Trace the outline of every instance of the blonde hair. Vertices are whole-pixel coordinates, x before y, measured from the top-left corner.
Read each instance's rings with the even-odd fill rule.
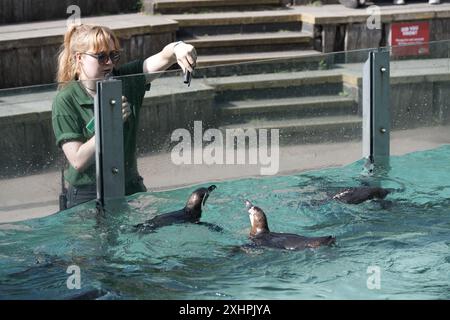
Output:
[[[86,52],[90,50],[95,52],[108,51],[110,50],[110,44],[111,40],[114,44],[113,50],[120,50],[120,45],[118,40],[111,29],[102,26],[82,25],[72,26],[66,33],[64,37],[64,41],[59,50],[58,57],[57,81],[59,84],[59,89],[61,89],[67,85],[67,82],[78,79],[79,73],[76,57],[76,52]]]

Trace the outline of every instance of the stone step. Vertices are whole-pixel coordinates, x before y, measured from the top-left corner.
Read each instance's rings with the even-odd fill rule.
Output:
[[[310,66],[312,56],[322,54],[314,49],[312,33],[302,32],[301,14],[296,10],[287,7],[286,10],[270,11],[255,11],[208,13],[175,15],[165,15],[165,17],[179,22],[178,38],[190,43],[195,46],[199,54],[197,62],[198,67],[221,66],[216,68],[212,68],[196,71],[196,75],[201,77],[224,76],[235,74],[255,74],[263,72],[269,72],[272,65],[275,70],[287,70],[284,66],[299,63],[299,69],[304,68],[304,63],[297,61],[293,63],[286,60],[291,59],[306,58],[305,62]],[[227,65],[251,61],[255,62],[275,59],[285,59],[278,64],[269,63],[266,67],[257,63],[246,66],[224,66]],[[318,63],[319,59],[313,62]]]
[[[271,62],[268,60],[283,59],[296,59],[305,58],[305,60],[317,59],[321,59],[325,57],[321,52],[313,50],[292,50],[288,51],[275,51],[267,52],[245,53],[226,54],[206,55],[202,55],[198,56],[197,63],[197,67],[201,67],[223,65],[247,62],[254,61],[261,61],[267,60],[267,62]]]
[[[207,25],[179,26],[181,27],[177,32],[177,38],[181,39],[194,37],[204,35],[210,35],[237,34],[257,33],[270,32],[287,31],[302,32],[302,24],[297,21],[287,21],[260,23],[251,23],[238,21],[229,24]],[[306,31],[310,31],[311,27]]]
[[[67,20],[53,20],[55,21],[37,22],[0,26],[0,50],[25,47],[32,45],[36,45],[61,44],[64,35],[67,30]],[[82,20],[84,24],[100,25],[110,27],[118,37],[130,37],[136,34],[157,33],[162,33],[168,31],[172,32],[178,29],[177,22],[162,16],[149,16],[139,13],[134,13],[130,14],[111,15],[105,16],[87,17]]]
[[[230,34],[216,35],[196,36],[192,38],[186,38],[181,40],[193,45],[196,49],[199,55],[204,55],[230,53],[254,52],[295,50],[302,49],[312,49],[312,43],[313,41],[311,33],[305,32],[281,31],[276,32],[255,33],[243,34]]]
[[[250,100],[228,101],[218,105],[222,119],[232,122],[239,119],[240,121],[257,116],[268,117],[271,119],[280,119],[296,117],[310,117],[338,115],[348,115],[355,114],[357,110],[357,105],[352,97],[335,95],[321,96],[299,97],[274,99],[254,100]]]
[[[258,130],[265,129],[269,131],[272,129],[279,129],[280,145],[293,144],[299,144],[325,142],[334,142],[343,141],[360,138],[362,134],[362,118],[355,115],[347,116],[333,116],[297,119],[275,120],[255,119],[245,122],[222,126],[219,129],[224,132],[227,130],[252,128]]]
[[[199,55],[198,62],[201,67],[197,67],[193,75],[194,78],[201,78],[224,77],[238,75],[244,75],[274,73],[274,69],[279,72],[291,72],[296,71],[325,69],[334,63],[331,59],[333,57],[313,50],[291,50],[287,51],[279,51],[251,53],[245,54],[234,53],[218,55]],[[252,58],[249,62],[248,57]]]
[[[242,11],[211,13],[189,14],[184,14],[164,15],[164,17],[177,21],[181,27],[198,26],[207,26],[232,25],[270,23],[295,22],[301,22],[301,13],[297,10],[285,9],[287,10],[275,11]]]
[[[163,14],[173,13],[177,14],[210,11],[227,11],[239,9],[244,10],[269,9],[280,8],[281,0],[155,0],[153,3],[153,12]]]
[[[338,69],[331,69],[329,70],[313,70],[301,72],[285,72],[265,74],[228,77],[206,79],[206,83],[214,87],[218,91],[228,90],[232,89],[236,90],[257,89],[264,89],[276,87],[283,87],[300,85],[305,84],[336,83],[342,82],[342,70]]]
[[[267,99],[306,96],[329,95],[338,95],[343,89],[342,71],[338,69],[330,70],[312,70],[296,72],[285,72],[250,75],[243,75],[226,77],[212,78],[207,79],[206,83],[215,88],[216,94],[216,102],[250,99]]]

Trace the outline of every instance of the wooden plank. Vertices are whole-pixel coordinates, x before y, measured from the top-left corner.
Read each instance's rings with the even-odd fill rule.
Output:
[[[15,59],[10,62],[18,65],[18,72],[17,81],[18,81],[16,85],[21,86],[27,86],[40,82],[35,82],[40,79],[41,74],[40,63],[40,52],[39,48],[21,48],[17,49],[17,55]]]
[[[17,49],[2,51],[2,54],[4,63],[3,68],[4,66],[2,77],[4,77],[4,84],[3,88],[7,88],[16,86],[19,81],[20,76],[19,71],[17,60]]]
[[[41,78],[39,83],[52,83],[56,82],[57,60],[58,49],[59,50],[58,46],[42,46],[41,49],[41,53],[40,55],[41,59],[40,63],[41,73]]]
[[[151,44],[151,51],[150,56],[159,52],[168,44],[174,41],[175,37],[175,33],[170,33],[172,34],[166,33],[161,33],[159,34],[154,34],[150,37],[152,37]]]
[[[81,18],[91,16],[109,14],[118,14],[124,12],[136,12],[137,4],[138,0],[105,0],[101,1],[87,0],[0,0],[0,24],[13,23],[23,23],[35,21],[41,21],[61,19],[65,19],[69,16],[66,12],[68,6],[73,5],[79,6],[81,10]]]
[[[31,21],[32,19],[34,14],[33,9],[34,6],[31,0],[22,0],[23,2],[23,8],[24,12],[23,21]],[[37,0],[39,1],[34,1],[34,3],[40,2],[42,0]]]
[[[3,14],[5,24],[6,23],[12,23],[17,22],[14,18],[14,0],[4,0],[3,9],[4,9]]]
[[[81,18],[88,16],[92,16],[96,14],[106,13],[109,11],[105,10],[102,10],[103,6],[108,6],[108,3],[112,2],[110,1],[98,1],[80,0],[79,2],[79,6],[81,10]]]
[[[0,0],[0,24],[4,24],[7,23],[6,20],[5,10],[6,10],[5,6],[7,1],[6,0],[2,0],[1,2]]]
[[[153,55],[152,50],[152,35],[148,35],[148,34],[143,36],[143,50],[142,55],[143,53],[143,58],[149,57],[149,56]]]
[[[101,11],[109,13],[111,12],[115,12],[117,13],[121,11],[120,8],[120,3],[119,3],[116,1],[107,1],[101,2],[103,1],[97,1],[98,4],[101,5],[102,8],[99,10],[103,10]]]
[[[142,52],[143,40],[142,36],[138,35],[136,35],[130,39],[130,60],[142,59]]]
[[[324,25],[321,33],[322,39],[322,47],[320,51],[324,53],[334,52],[335,47],[336,43],[336,34],[338,26],[334,25]],[[318,50],[317,48],[314,49]]]
[[[450,35],[450,19],[432,19],[430,23],[430,41],[440,41],[444,39],[449,39]]]
[[[3,60],[4,55],[3,51],[0,51],[0,69],[2,74],[0,74],[0,89],[5,87],[5,79],[7,75],[4,68],[4,58]],[[1,97],[0,99],[1,102]],[[1,93],[0,95],[1,96]]]
[[[121,64],[126,63],[130,61],[130,39],[127,39],[123,40],[122,38],[121,43],[122,51]]]
[[[430,33],[430,41],[437,41],[429,45],[430,49],[430,57],[435,58],[449,58],[449,45],[448,41],[443,42],[442,39],[450,39],[450,19],[435,19],[430,21],[429,27]]]
[[[40,10],[44,10],[46,11],[46,15],[45,19],[39,19],[42,20],[67,19],[70,15],[71,14],[67,14],[67,8],[71,5],[78,5],[79,1],[80,0],[68,0],[58,1],[57,4],[53,5],[48,5],[48,4],[47,0],[43,0],[40,4]]]
[[[141,55],[142,53],[142,58],[146,58],[155,54],[159,52],[168,44],[172,42],[174,42],[175,36],[174,32],[173,34],[163,33],[165,34],[158,34],[144,35],[143,37],[142,50]]]
[[[14,1],[14,9],[13,13],[16,20],[19,21],[23,21],[24,19],[24,14],[23,1]]]
[[[345,40],[345,44],[344,51],[367,48],[376,48],[379,46],[382,36],[382,29],[374,29],[372,30],[368,29],[365,23],[359,24],[351,24],[347,25]]]

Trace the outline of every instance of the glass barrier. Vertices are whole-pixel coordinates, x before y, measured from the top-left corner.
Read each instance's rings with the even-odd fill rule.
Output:
[[[156,190],[209,181],[247,177],[278,175],[330,166],[338,166],[358,160],[361,156],[361,108],[358,99],[358,78],[347,74],[346,64],[336,63],[336,54],[319,54],[308,57],[281,59],[197,68],[189,86],[183,82],[183,75],[178,72],[167,72],[152,82],[151,90],[146,94],[141,113],[138,141],[140,170],[149,189]],[[366,57],[369,51],[363,50]]]
[[[0,201],[0,284],[3,297],[15,299],[103,299],[235,299],[312,298],[449,298],[441,289],[447,275],[441,262],[448,254],[448,147],[449,139],[447,42],[429,44],[430,54],[418,57],[393,55],[390,89],[392,115],[391,154],[396,155],[427,149],[432,151],[392,160],[392,169],[382,182],[384,190],[375,189],[377,201],[362,203],[371,196],[363,193],[373,180],[361,178],[362,162],[361,136],[362,114],[362,68],[370,50],[322,54],[303,57],[197,68],[189,85],[180,71],[120,76],[123,94],[129,101],[123,127],[129,136],[125,142],[129,182],[139,186],[138,171],[148,191],[127,197],[122,211],[103,216],[89,203],[44,219],[30,219],[58,212],[62,169],[68,169],[68,164],[57,145],[52,125],[52,104],[57,94],[57,84],[0,90],[1,134]],[[271,230],[319,238],[286,243],[276,248],[295,250],[339,243],[337,247],[314,251],[282,252],[276,250],[254,251],[249,238],[250,225],[243,199],[249,199],[268,213]],[[92,100],[79,82],[72,82],[72,95],[58,96],[60,104],[70,107],[58,111],[57,117],[77,117],[82,109],[81,130],[93,136],[88,123],[93,114]],[[211,197],[200,223],[168,225],[175,220],[186,221],[183,206],[194,188],[217,184],[218,192]],[[372,270],[383,271],[383,291],[371,290],[365,277]],[[308,273],[304,272],[316,257],[326,262]],[[357,186],[356,199],[345,199],[345,190]],[[172,222],[157,220],[163,213],[171,213]],[[74,180],[73,171],[68,170],[65,178]],[[75,139],[71,136],[59,136],[59,141]],[[248,277],[256,278],[255,285],[248,285]],[[254,268],[254,263],[274,268]],[[16,224],[5,222],[28,219]],[[138,156],[134,164],[134,145]],[[154,232],[160,225],[168,228]],[[145,81],[152,80],[150,89]]]
[[[142,83],[144,76],[151,80],[150,90],[145,91],[140,111],[133,109],[133,116],[138,118],[136,149],[138,154],[138,170],[149,190],[154,191],[222,180],[283,175],[314,169],[348,164],[361,159],[362,101],[362,67],[372,49],[250,62],[196,68],[189,84],[184,83],[182,71],[174,70],[148,75],[128,75],[114,78],[122,80],[124,95],[132,95]],[[45,215],[58,211],[58,196],[62,189],[61,172],[68,164],[56,143],[51,121],[52,102],[57,93],[57,84],[30,87],[0,90],[0,106],[2,125],[0,183],[0,210],[3,219],[10,221],[36,215]],[[449,142],[448,76],[449,72],[448,41],[427,44],[421,55],[405,55],[405,49],[391,47],[391,79],[390,88],[392,115],[391,154],[396,155],[435,147]]]
[[[390,67],[391,125],[393,131],[391,137],[391,155],[399,155],[409,152],[430,149],[450,143],[449,119],[450,83],[449,41],[437,41],[418,45],[396,46],[389,48],[391,59]]]
[[[20,220],[49,215],[59,210],[58,197],[61,190],[61,174],[60,170],[65,162],[61,152],[56,146],[51,122],[51,107],[52,101],[56,94],[56,84],[50,84],[22,88],[6,89],[0,90],[0,129],[1,133],[0,146],[0,222]]]

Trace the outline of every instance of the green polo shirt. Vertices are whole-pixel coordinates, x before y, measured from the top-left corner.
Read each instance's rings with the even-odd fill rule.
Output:
[[[140,75],[120,78],[122,81],[122,95],[126,97],[131,106],[132,113],[124,124],[124,154],[125,176],[125,191],[127,195],[142,191],[138,181],[139,176],[137,167],[136,144],[137,127],[139,122],[139,115],[145,93],[151,87],[146,82],[145,76],[143,74],[143,60],[138,60],[123,65],[113,71],[113,76],[120,76],[136,74]],[[87,123],[94,117],[94,102],[92,97],[86,93],[79,81],[73,81],[61,90],[56,96],[53,102],[52,109],[52,123],[57,145],[61,147],[62,143],[69,141],[79,141],[84,143],[90,139],[94,134],[89,132],[86,128]],[[65,178],[68,183],[74,186],[96,185],[96,168],[94,163],[82,172],[77,172],[69,163],[69,167],[65,172]]]

